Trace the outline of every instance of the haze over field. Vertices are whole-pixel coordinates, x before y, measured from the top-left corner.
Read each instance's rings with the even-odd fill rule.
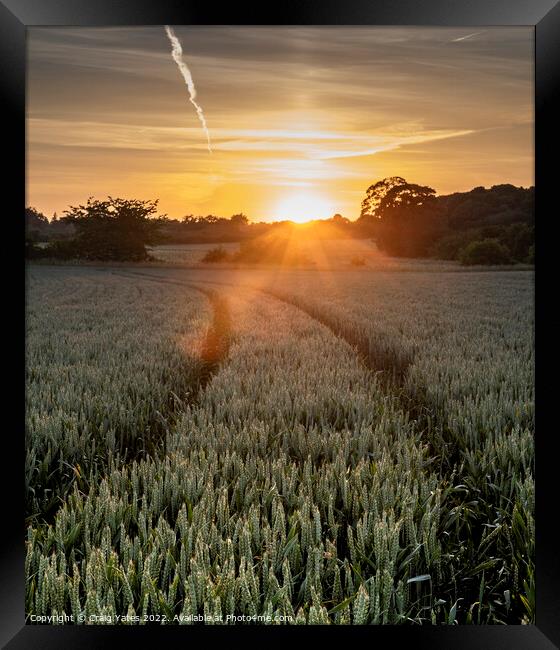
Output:
[[[113,195],[148,199],[159,197],[161,210],[176,218],[188,213],[228,215],[242,211],[254,220],[327,218],[338,212],[349,218],[358,218],[363,193],[374,179],[398,175],[435,187],[440,194],[503,183],[526,186],[533,185],[533,30],[529,28],[487,28],[475,33],[469,28],[296,27],[292,28],[174,27],[194,81],[212,140],[212,154],[175,62],[163,27],[131,28],[30,28],[28,51],[28,202],[49,216],[91,196]]]

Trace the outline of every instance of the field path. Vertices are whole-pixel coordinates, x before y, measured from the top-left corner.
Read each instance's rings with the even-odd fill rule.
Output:
[[[346,344],[353,350],[357,362],[367,373],[373,381],[378,381],[387,397],[396,398],[401,409],[412,421],[416,421],[418,429],[424,431],[424,438],[433,456],[440,456],[433,441],[434,429],[441,429],[441,424],[437,422],[427,405],[411,397],[403,387],[407,371],[414,358],[410,357],[388,356],[385,350],[378,349],[366,332],[358,327],[351,319],[343,320],[330,313],[319,304],[314,304],[273,286],[218,280],[208,280],[197,278],[190,280],[175,279],[140,271],[129,271],[130,277],[142,277],[159,282],[166,282],[195,288],[216,300],[217,292],[211,289],[205,289],[199,285],[216,285],[230,289],[238,288],[259,293],[300,311],[319,325],[326,327],[336,339]],[[201,390],[206,386],[219,367],[219,363],[210,363]],[[231,333],[229,325],[227,330]]]
[[[266,295],[298,309],[314,320],[326,327],[338,338],[343,340],[354,349],[361,363],[370,371],[402,378],[409,364],[403,365],[380,363],[379,358],[372,349],[371,344],[365,335],[361,335],[350,322],[345,325],[331,317],[323,310],[314,307],[288,293],[281,292],[275,289],[252,284],[227,282],[216,280],[206,280],[197,278],[191,281],[175,279],[138,271],[117,272],[113,271],[114,274],[133,277],[140,276],[156,281],[186,286],[200,291],[209,297],[211,301],[216,299],[216,293],[210,289],[204,289],[200,284],[216,285],[231,288],[238,287],[260,292]]]
[[[134,278],[140,277],[157,282],[184,286],[203,293],[208,299],[211,305],[213,313],[213,319],[202,344],[200,358],[202,363],[197,390],[197,395],[204,389],[227,356],[231,339],[231,323],[228,303],[224,296],[210,288],[201,287],[196,284],[167,278],[159,278],[146,273],[139,273],[123,271],[111,271],[112,275],[123,277]]]

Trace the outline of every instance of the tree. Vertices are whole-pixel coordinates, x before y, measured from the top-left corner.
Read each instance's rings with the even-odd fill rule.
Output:
[[[440,236],[444,227],[443,216],[435,198],[435,190],[431,187],[408,183],[399,176],[376,183],[371,193],[371,205],[375,205],[373,216],[378,221],[375,233],[375,240],[380,249],[397,256],[415,257],[428,255],[434,240]]]
[[[76,257],[88,259],[109,260],[142,260],[148,258],[146,246],[157,242],[157,229],[160,225],[157,220],[148,218],[157,211],[157,201],[130,200],[110,197],[105,201],[95,200],[90,197],[86,205],[72,206],[65,212],[66,218],[74,223],[76,228],[76,236],[72,242]]]
[[[494,185],[489,189],[479,186],[467,192],[460,192],[436,197],[433,188],[409,183],[403,178],[397,176],[383,179],[370,186],[362,203],[361,217],[355,222],[354,233],[373,238],[380,248],[393,255],[404,256],[432,256],[458,260],[458,253],[471,242],[494,239],[506,248],[511,259],[517,261],[525,261],[530,258],[530,249],[534,239],[534,188],[516,187],[510,184]]]
[[[361,209],[360,219],[365,218],[379,218],[378,210],[387,194],[396,187],[407,185],[406,179],[396,176],[383,179],[370,186],[366,192],[366,196],[362,202]]]
[[[47,232],[48,232],[49,224],[47,217],[42,213],[33,207],[27,207],[25,210],[25,223],[26,241],[33,242],[42,240]]]
[[[26,207],[25,210],[25,214],[26,222],[31,222],[48,223],[48,220],[46,216],[33,207]]]
[[[230,221],[231,225],[240,226],[246,226],[249,224],[249,220],[247,216],[242,213],[238,213],[240,214],[235,214],[231,216]]]
[[[328,221],[333,225],[344,227],[351,223],[349,219],[344,217],[341,214],[337,213],[329,220]]]
[[[393,186],[388,190],[380,201],[379,205],[376,211],[377,217],[381,219],[388,219],[399,218],[401,212],[408,208],[418,208],[430,202],[435,195],[435,190],[431,187],[405,183]]]

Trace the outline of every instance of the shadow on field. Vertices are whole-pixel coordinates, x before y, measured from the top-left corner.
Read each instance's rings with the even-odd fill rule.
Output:
[[[228,353],[231,339],[231,320],[227,300],[215,291],[210,289],[204,289],[193,285],[193,287],[206,295],[210,301],[213,311],[213,320],[202,345],[201,354],[202,367],[199,372],[197,396],[205,388],[219,368]]]

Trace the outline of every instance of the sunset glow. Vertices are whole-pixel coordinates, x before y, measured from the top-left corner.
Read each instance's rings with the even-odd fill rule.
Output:
[[[274,210],[275,220],[289,220],[300,223],[316,219],[325,219],[331,217],[336,211],[336,207],[333,203],[326,200],[319,196],[301,192],[303,193],[288,194],[282,199]]]
[[[533,185],[533,31],[530,27],[488,28],[475,33],[463,28],[353,27],[173,27],[192,77],[209,132],[205,133],[171,53],[170,42],[162,26],[135,28],[30,28],[28,48],[27,164],[29,204],[51,216],[94,195],[159,200],[161,211],[176,219],[186,214],[230,216],[243,211],[252,220],[327,218],[335,213],[357,219],[367,186],[383,177],[399,175],[415,183],[432,185],[439,194],[502,183]]]

